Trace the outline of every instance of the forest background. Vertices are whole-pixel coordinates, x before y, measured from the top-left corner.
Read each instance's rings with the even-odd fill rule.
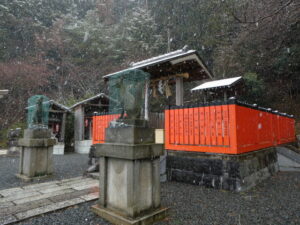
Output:
[[[29,97],[36,94],[44,94],[62,104],[70,105],[82,99],[103,91],[105,87],[101,76],[128,67],[129,63],[179,49],[186,45],[191,49],[197,49],[207,65],[217,78],[244,76],[249,90],[248,101],[295,115],[300,119],[300,22],[300,0],[0,0],[0,89],[9,89],[11,93],[2,100],[0,114],[0,130],[4,136],[4,130],[17,126],[24,120],[26,103]]]

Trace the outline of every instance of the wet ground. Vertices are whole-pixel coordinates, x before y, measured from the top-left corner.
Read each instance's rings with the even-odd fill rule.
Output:
[[[169,182],[162,184],[162,205],[167,206],[171,208],[170,215],[167,219],[156,224],[158,225],[178,225],[219,224],[235,224],[239,225],[266,224],[280,224],[284,225],[291,224],[300,224],[300,172],[280,172],[276,175],[258,185],[250,191],[239,193],[209,189],[202,187],[173,182]],[[52,213],[26,220],[19,224],[94,224],[109,224],[90,211],[90,206],[96,203],[94,202],[85,203]],[[54,159],[56,174],[52,179],[59,179],[81,176],[87,165],[87,155],[68,154],[64,156],[55,156]],[[4,189],[20,185],[20,181],[14,176],[18,168],[18,158],[0,157],[0,177],[1,175],[0,189]]]

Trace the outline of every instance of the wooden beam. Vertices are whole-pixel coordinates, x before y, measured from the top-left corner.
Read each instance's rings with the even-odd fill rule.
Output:
[[[56,110],[50,109],[49,112],[52,113],[65,113],[65,111]]]
[[[60,141],[63,142],[64,142],[65,138],[65,134],[66,120],[66,113],[64,113],[63,116],[61,126],[61,130]]]
[[[150,85],[149,82],[150,84],[149,80],[147,80],[145,86],[145,113],[144,118],[145,120],[149,120],[149,89]]]
[[[183,97],[184,93],[183,84],[183,77],[176,77],[176,105],[181,106],[183,105]]]
[[[162,80],[168,80],[174,78],[179,78],[177,77],[182,78],[188,79],[190,77],[189,73],[179,73],[181,74],[176,74],[167,76],[159,77],[161,78],[152,79],[151,82],[156,82]]]

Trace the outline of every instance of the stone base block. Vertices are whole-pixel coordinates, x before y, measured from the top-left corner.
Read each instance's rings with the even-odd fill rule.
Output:
[[[155,139],[154,134],[154,129],[141,127],[122,127],[120,128],[106,128],[106,136],[105,141],[108,143],[113,143],[132,144],[141,144],[154,143]]]
[[[64,155],[64,151],[65,145],[60,143],[59,143],[53,146],[53,155]]]
[[[19,174],[21,174],[28,177],[39,177],[48,175],[53,173],[53,148],[51,147],[23,147],[20,155]]]
[[[177,151],[168,151],[167,162],[167,170],[168,180],[193,184],[217,189],[221,189],[235,191],[244,191],[253,187],[258,183],[274,174],[278,171],[278,167],[276,150],[273,148],[269,148],[253,152],[237,155],[213,154],[189,152]]]
[[[75,141],[75,152],[81,154],[89,154],[90,148],[92,144],[92,140],[86,140],[82,141]]]
[[[168,209],[169,208],[161,208],[157,210],[145,215],[134,219],[125,217],[118,214],[109,209],[103,208],[98,205],[94,205],[91,209],[95,213],[106,220],[116,225],[145,225],[152,224],[161,220],[162,220],[167,217]]]
[[[24,139],[50,139],[51,137],[51,130],[49,129],[25,129],[24,132]]]
[[[53,176],[53,174],[49,174],[42,176],[30,177],[23,174],[16,174],[16,177],[21,179],[22,181],[26,182],[30,182],[34,180],[37,180],[46,179]]]

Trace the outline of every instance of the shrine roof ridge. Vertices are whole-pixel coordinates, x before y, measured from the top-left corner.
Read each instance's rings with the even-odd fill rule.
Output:
[[[141,69],[170,61],[172,65],[182,61],[189,60],[195,60],[202,68],[209,77],[212,78],[214,77],[212,73],[209,70],[200,56],[196,50],[187,50],[185,48],[178,50],[165,54],[154,57],[144,60],[138,62],[134,62],[130,64],[130,66],[126,69],[112,73],[103,76],[104,79],[107,79],[117,74],[128,71],[137,69]]]

